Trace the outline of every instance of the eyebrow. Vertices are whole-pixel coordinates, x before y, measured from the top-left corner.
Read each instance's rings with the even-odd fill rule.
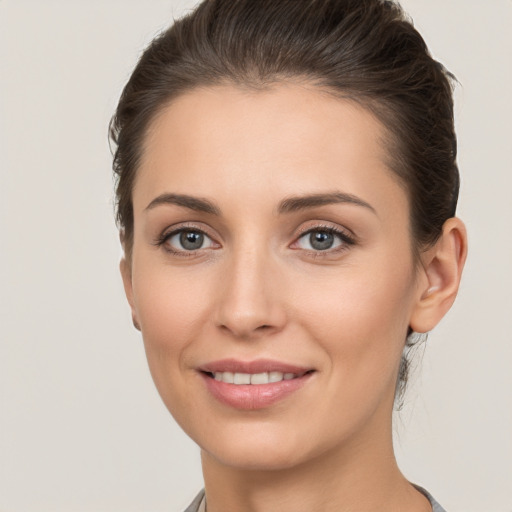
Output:
[[[207,199],[181,194],[166,193],[154,198],[144,210],[150,210],[161,205],[170,204],[188,208],[188,209],[205,213],[216,215],[220,215],[221,213],[220,209],[213,203]]]
[[[311,208],[332,204],[347,203],[352,204],[366,208],[376,214],[375,209],[367,202],[354,195],[340,192],[333,192],[290,197],[281,202],[278,207],[278,213],[283,214],[295,212]],[[192,210],[219,216],[221,215],[221,209],[208,199],[182,194],[164,193],[152,200],[144,210],[150,210],[158,206],[168,204],[180,206]]]
[[[291,197],[286,199],[280,203],[278,210],[279,214],[295,212],[309,208],[322,206],[331,204],[346,203],[357,205],[368,209],[376,214],[376,210],[367,202],[354,195],[340,192],[332,192],[334,193],[318,194],[314,194],[305,196]]]

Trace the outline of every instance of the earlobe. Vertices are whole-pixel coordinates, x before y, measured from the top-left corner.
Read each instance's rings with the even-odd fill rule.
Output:
[[[140,325],[138,321],[136,312],[135,307],[133,295],[132,277],[130,261],[129,263],[124,255],[120,262],[120,270],[123,282],[126,297],[131,308],[132,320],[134,326],[137,330],[141,331]]]
[[[432,330],[440,321],[452,305],[457,294],[467,253],[467,236],[465,226],[459,218],[451,218],[445,222],[441,236],[434,246],[422,255],[422,279],[419,279],[418,299],[411,317],[410,326],[415,332],[423,333]]]

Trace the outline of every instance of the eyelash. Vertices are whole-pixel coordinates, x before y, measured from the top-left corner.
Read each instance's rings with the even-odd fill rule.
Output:
[[[178,228],[174,229],[169,232],[165,231],[159,236],[155,242],[156,247],[163,247],[164,250],[171,254],[175,256],[182,257],[191,257],[196,255],[201,249],[195,250],[177,250],[173,248],[169,244],[165,245],[171,238],[178,234],[187,232],[200,234],[211,240],[215,243],[212,237],[204,230],[192,225],[188,226],[187,225],[183,225]]]
[[[338,238],[341,242],[340,246],[330,249],[321,250],[307,249],[302,249],[316,258],[320,257],[324,257],[346,251],[351,246],[356,245],[356,238],[343,231],[332,226],[328,226],[316,225],[318,226],[309,227],[301,231],[299,235],[291,245],[297,244],[303,238],[314,233],[325,233],[333,235]],[[191,232],[200,234],[206,237],[216,243],[213,239],[205,230],[192,226],[182,226],[169,232],[164,231],[157,239],[154,244],[159,247],[163,247],[165,251],[179,257],[193,257],[202,249],[192,250],[174,250],[171,246],[165,245],[173,236],[186,232]]]
[[[356,245],[356,240],[354,236],[350,235],[345,231],[339,229],[328,225],[316,225],[312,227],[309,227],[302,231],[293,244],[294,245],[298,243],[303,238],[314,233],[325,233],[333,235],[341,241],[341,244],[333,249],[320,250],[308,249],[303,249],[316,258],[323,257],[327,257],[334,254],[338,254],[347,250],[351,246]]]

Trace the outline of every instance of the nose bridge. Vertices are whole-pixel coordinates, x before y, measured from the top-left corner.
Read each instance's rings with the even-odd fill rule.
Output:
[[[282,327],[285,320],[284,310],[279,291],[277,264],[267,245],[260,242],[243,245],[234,248],[226,261],[226,271],[221,277],[220,295],[218,303],[218,315],[217,322],[220,327],[229,331],[237,337],[247,338],[263,332],[277,331]]]

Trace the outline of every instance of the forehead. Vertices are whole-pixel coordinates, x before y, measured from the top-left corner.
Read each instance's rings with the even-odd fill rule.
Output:
[[[384,194],[397,185],[395,177],[386,164],[389,156],[384,146],[386,131],[380,122],[368,111],[353,101],[343,100],[314,87],[294,84],[280,84],[269,89],[257,91],[228,86],[220,86],[193,90],[177,98],[159,112],[147,131],[142,159],[134,190],[135,210],[162,192],[194,193],[208,197],[250,200],[254,198],[299,194],[336,189],[370,198]]]

